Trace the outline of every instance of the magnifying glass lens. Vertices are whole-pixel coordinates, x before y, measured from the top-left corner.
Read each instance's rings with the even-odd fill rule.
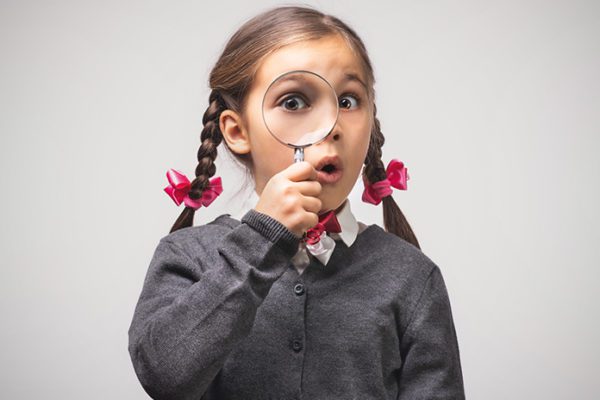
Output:
[[[293,147],[305,147],[323,140],[332,130],[336,122],[338,114],[338,104],[336,92],[327,81],[317,74],[307,71],[292,71],[282,75],[272,82],[265,94],[263,101],[263,119],[268,129],[274,137],[284,144]]]

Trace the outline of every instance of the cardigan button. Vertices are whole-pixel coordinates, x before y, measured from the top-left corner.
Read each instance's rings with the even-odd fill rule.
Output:
[[[303,295],[305,292],[304,285],[300,283],[299,283],[294,286],[294,293],[299,296]]]
[[[298,340],[294,340],[292,346],[293,350],[296,352],[298,352],[302,350],[302,345],[301,341]]]

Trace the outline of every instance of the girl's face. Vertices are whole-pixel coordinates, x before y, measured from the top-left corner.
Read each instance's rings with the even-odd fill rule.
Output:
[[[304,159],[315,167],[323,157],[338,156],[341,162],[341,178],[334,183],[322,183],[322,190],[319,197],[322,202],[321,212],[336,209],[342,205],[358,179],[367,152],[373,120],[373,110],[360,60],[341,36],[334,35],[315,40],[305,41],[285,46],[265,57],[258,69],[248,95],[243,117],[234,143],[226,124],[221,126],[225,137],[233,151],[243,153],[250,152],[253,163],[256,192],[260,195],[268,180],[275,174],[290,166],[293,162],[294,149],[282,144],[273,137],[266,127],[262,117],[262,99],[270,83],[280,75],[291,70],[307,70],[319,74],[331,84],[338,95],[339,115],[335,127],[324,141],[305,148]]]

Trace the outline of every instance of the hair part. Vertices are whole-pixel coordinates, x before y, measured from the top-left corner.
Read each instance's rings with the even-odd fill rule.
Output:
[[[222,112],[229,109],[243,116],[246,101],[257,71],[263,60],[273,52],[287,45],[308,40],[317,40],[330,35],[339,35],[345,40],[361,62],[365,74],[369,97],[373,105],[373,121],[368,150],[364,163],[363,175],[372,183],[386,178],[385,167],[381,159],[381,148],[385,141],[376,114],[373,67],[363,42],[354,30],[338,18],[323,13],[313,8],[304,6],[284,6],[273,8],[259,14],[244,23],[229,39],[209,76],[209,84],[211,91],[209,98],[209,105],[203,116],[203,129],[200,136],[201,143],[197,153],[198,164],[195,171],[196,177],[191,183],[190,198],[199,200],[210,179],[216,172],[215,160],[217,156],[217,148],[224,138],[219,126],[219,119]],[[391,195],[382,199],[385,230],[393,233],[419,248],[419,244],[408,222]],[[193,225],[194,209],[186,206],[169,232]],[[249,171],[254,170],[250,154],[236,154],[226,147],[234,159]]]

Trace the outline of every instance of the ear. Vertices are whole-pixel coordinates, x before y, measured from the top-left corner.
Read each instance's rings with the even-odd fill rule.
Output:
[[[228,147],[236,154],[245,154],[251,152],[249,136],[241,116],[231,110],[228,109],[221,112],[219,119],[219,125],[224,139],[227,143]]]

